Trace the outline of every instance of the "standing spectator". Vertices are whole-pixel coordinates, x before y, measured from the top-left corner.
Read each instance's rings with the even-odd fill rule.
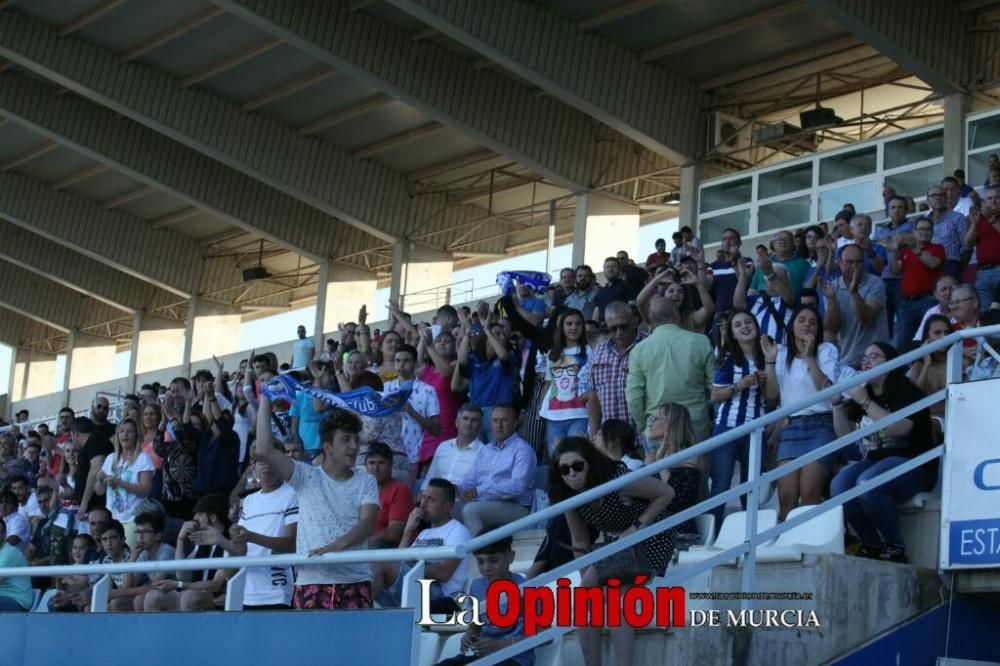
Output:
[[[310,461],[320,452],[319,425],[323,418],[322,411],[316,409],[316,402],[311,394],[303,390],[297,393],[296,400],[289,411],[292,422],[292,430],[293,436],[298,438],[305,455]],[[309,367],[314,379],[314,384],[317,388],[329,391],[336,391],[333,363],[323,363],[319,365],[311,361]]]
[[[608,257],[605,261],[603,266],[606,283],[597,293],[594,300],[595,310],[593,316],[594,321],[604,322],[604,308],[613,301],[633,301],[640,290],[633,284],[624,279],[620,263],[616,257]]]
[[[432,387],[436,393],[439,409],[438,421],[440,429],[438,433],[425,430],[420,446],[419,458],[424,471],[442,442],[452,439],[456,436],[456,420],[458,412],[466,397],[464,393],[451,391],[451,381],[457,361],[457,348],[455,338],[450,331],[442,331],[432,339],[430,330],[425,328],[421,336],[421,341],[418,351],[425,361],[424,366],[419,375],[420,381]]]
[[[959,278],[962,271],[963,263],[968,260],[970,252],[966,252],[964,246],[965,236],[968,229],[968,219],[960,213],[948,208],[946,194],[942,187],[937,185],[929,188],[927,194],[927,201],[930,206],[930,213],[925,217],[933,223],[933,233],[932,242],[944,246],[946,254],[944,272]]]
[[[803,287],[806,277],[810,271],[810,267],[808,261],[796,255],[794,245],[794,236],[787,230],[776,232],[771,242],[774,254],[770,258],[772,262],[783,264],[788,271],[789,287],[794,295],[798,295]],[[750,289],[756,292],[764,291],[766,281],[765,265],[760,265],[752,278]]]
[[[89,511],[95,508],[105,506],[105,495],[97,491],[97,480],[106,457],[115,452],[110,440],[102,431],[96,431],[94,422],[85,417],[78,417],[73,421],[74,446],[77,452],[77,461],[76,472],[73,478],[73,488],[79,508],[77,517],[80,522],[85,521]]]
[[[649,321],[649,304],[654,295],[663,296],[674,303],[678,326],[687,330],[701,333],[705,331],[712,320],[715,310],[715,305],[710,294],[706,267],[701,261],[700,251],[694,251],[698,263],[693,258],[685,259],[678,279],[674,279],[674,271],[663,270],[646,285],[636,297],[636,306],[644,321]]]
[[[766,380],[766,367],[761,346],[761,330],[757,319],[745,311],[737,310],[723,322],[722,341],[711,394],[711,401],[717,405],[713,436],[719,435],[762,416],[764,412],[764,384]],[[710,496],[719,495],[730,488],[735,464],[739,461],[741,483],[746,482],[749,473],[750,435],[746,435],[710,452]],[[716,525],[721,526],[725,505],[718,505],[711,510],[716,517]],[[745,494],[741,499],[745,510],[747,501]]]
[[[455,546],[466,543],[471,539],[470,531],[460,522],[452,517],[456,496],[456,487],[442,478],[429,479],[428,486],[421,499],[420,505],[412,510],[408,515],[399,548]],[[432,580],[429,603],[432,613],[445,613],[459,610],[453,598],[463,592],[468,578],[469,560],[465,558],[426,562],[423,578]],[[384,562],[373,565],[374,587],[375,593],[381,607],[400,607],[404,578],[411,567],[408,563]]]
[[[938,462],[934,460],[858,497],[844,504],[845,520],[862,541],[860,556],[903,563],[907,560],[896,506],[918,493],[929,491],[936,483]],[[864,458],[845,466],[831,482],[831,495],[839,495],[923,453],[934,446],[929,408],[924,409],[884,428],[858,442]],[[922,399],[925,395],[905,375],[905,368],[899,368],[849,390],[851,400],[838,406],[835,413],[837,436],[845,436],[855,429],[867,426]],[[876,343],[866,349],[862,371],[866,371],[897,357],[899,353],[887,343]]]
[[[625,281],[629,283],[633,292],[637,294],[643,287],[649,277],[649,273],[643,268],[638,266],[629,257],[628,252],[621,250],[616,253],[616,256],[622,269],[622,274]]]
[[[823,325],[829,335],[835,336],[839,343],[841,365],[858,368],[866,346],[877,341],[888,341],[888,329],[884,304],[886,300],[885,286],[881,279],[864,271],[864,252],[858,245],[846,245],[842,250],[839,264],[842,276],[833,282],[824,282],[822,287],[825,298],[825,313]]]
[[[508,339],[501,324],[492,320],[493,316],[490,312],[481,332],[474,335],[467,317],[461,320],[462,336],[458,351],[458,362],[452,380],[451,389],[456,392],[461,392],[468,388],[469,400],[483,409],[483,430],[481,434],[484,441],[492,440],[492,410],[497,404],[512,404],[514,396],[514,383],[517,372],[516,360],[508,348]]]
[[[561,438],[588,432],[588,403],[594,398],[589,377],[589,363],[584,321],[580,312],[568,308],[559,315],[555,328],[551,349],[543,358],[544,368],[538,374],[544,377],[546,389],[543,395],[539,416],[546,420],[548,449],[550,453]]]
[[[603,533],[605,543],[629,536],[644,527],[663,518],[674,495],[673,489],[656,478],[643,478],[617,491],[607,494],[600,503],[585,504],[566,513],[574,553],[578,556],[588,553],[593,545],[589,532],[591,528]],[[628,473],[624,464],[610,460],[585,438],[573,437],[563,441],[550,461],[549,472],[549,493],[552,502],[559,502]],[[649,576],[663,576],[674,549],[674,530],[666,530],[639,543],[635,548],[642,551],[650,569]],[[602,663],[600,646],[603,627],[580,627],[580,639],[585,665],[596,666]],[[617,661],[620,666],[632,665],[633,628],[626,623],[611,629]],[[592,566],[582,571],[582,586],[593,587],[605,582],[598,579],[596,567]]]
[[[426,432],[436,436],[441,434],[440,409],[436,391],[433,387],[415,377],[415,371],[418,354],[414,347],[404,344],[399,347],[396,353],[395,362],[398,378],[386,383],[385,390],[391,392],[399,390],[405,383],[412,382],[412,389],[408,399],[402,410],[402,437],[410,468],[409,488],[415,485],[420,458],[420,448]]]
[[[576,281],[576,289],[574,293],[566,297],[563,306],[579,310],[586,317],[593,318],[594,303],[600,288],[595,282],[595,276],[591,267],[587,265],[580,265],[575,269]]]
[[[516,297],[512,301],[519,315],[533,326],[540,326],[544,320],[547,312],[547,307],[544,300],[536,296],[531,286],[524,283],[517,283],[515,293]]]
[[[31,610],[33,595],[31,587],[31,580],[28,574],[27,563],[21,550],[9,543],[8,538],[7,527],[4,521],[0,521],[0,568],[15,568],[24,567],[26,576],[18,576],[0,577],[0,612],[22,612]]]
[[[550,309],[561,306],[565,306],[566,300],[574,294],[576,290],[576,274],[573,268],[566,267],[560,270],[559,282],[555,289],[549,304]]]
[[[134,421],[126,418],[119,426],[112,444],[115,452],[104,459],[97,481],[97,492],[106,495],[106,506],[111,512],[113,519],[121,523],[125,530],[125,538],[130,548],[134,548],[136,543],[135,534],[136,526],[134,522],[137,507],[144,497],[148,496],[151,488],[154,469],[152,462],[146,454],[142,452],[138,442],[138,427]]]
[[[890,267],[893,275],[900,277],[900,298],[897,308],[898,317],[896,342],[898,350],[908,348],[914,335],[918,333],[919,323],[928,309],[935,305],[934,286],[937,279],[942,273],[945,260],[945,248],[931,242],[934,227],[929,220],[922,218],[916,222],[914,239],[904,236],[894,236],[887,240],[887,247],[891,248]]]
[[[464,503],[463,521],[472,535],[476,536],[487,529],[506,524],[527,515],[533,502],[533,493],[535,470],[537,463],[535,453],[531,446],[517,435],[517,413],[512,405],[495,405],[491,412],[493,438],[480,449],[469,473],[458,485],[460,497]]]
[[[378,486],[380,508],[373,533],[369,539],[370,545],[375,548],[394,548],[399,546],[406,522],[414,506],[413,496],[407,484],[393,479],[391,475],[393,467],[393,451],[389,446],[381,442],[370,442],[368,448],[365,463],[367,472],[374,477]]]
[[[163,459],[161,499],[168,514],[174,517],[189,520],[192,516],[196,499],[195,488],[197,449],[197,443],[201,438],[201,433],[190,424],[190,397],[188,394],[181,406],[184,423],[175,411],[171,400],[163,402],[164,418],[159,424],[154,439],[154,452]]]
[[[590,433],[597,433],[603,424],[610,419],[617,419],[636,426],[630,414],[626,397],[626,385],[628,374],[629,357],[636,344],[648,337],[645,332],[639,332],[637,319],[628,305],[620,300],[607,305],[605,321],[610,339],[597,346],[590,360],[590,383],[595,393],[595,398],[588,402],[589,428]]]
[[[645,264],[646,270],[651,272],[656,268],[661,265],[670,263],[671,259],[670,254],[666,252],[666,242],[664,238],[660,238],[655,241],[655,251],[648,256]]]
[[[728,313],[734,308],[733,300],[738,280],[738,265],[743,261],[741,253],[742,238],[736,229],[728,228],[723,231],[721,239],[720,250],[723,256],[710,264],[712,279],[711,296],[716,308],[715,319],[716,325]],[[713,330],[713,340],[717,338]]]
[[[772,264],[766,253],[759,253],[760,267],[766,271],[764,291],[749,297],[747,292],[752,272],[749,266],[742,262],[737,264],[738,283],[733,297],[733,305],[738,310],[748,310],[757,321],[762,334],[770,336],[779,344],[784,341],[791,318],[795,298],[790,287],[788,271],[785,265],[778,263]]]
[[[710,429],[708,406],[708,396],[714,371],[714,352],[707,336],[684,330],[677,325],[674,304],[667,299],[659,296],[652,298],[650,306],[650,324],[655,327],[651,336],[631,351],[626,389],[626,397],[630,413],[641,433],[645,430],[648,416],[652,414],[656,407],[666,402],[674,402],[685,406],[691,414],[696,436],[699,441],[707,435]]]
[[[987,309],[992,301],[994,292],[1000,284],[1000,187],[990,187],[985,190],[983,212],[969,227],[964,240],[965,248],[975,248],[977,263],[975,286],[981,309]]]
[[[887,266],[888,259],[886,249],[880,245],[873,243],[871,238],[872,230],[872,219],[867,215],[855,215],[850,222],[850,243],[859,246],[864,252],[864,270],[873,275],[880,276]],[[835,259],[839,260],[843,247],[841,245],[835,254]]]
[[[320,356],[319,361],[322,363],[331,363],[337,358],[339,344],[337,340],[331,338],[326,340],[326,345],[324,350]]]
[[[455,420],[456,437],[441,443],[436,450],[420,489],[425,491],[431,478],[442,478],[456,485],[466,478],[471,470],[482,444],[478,438],[481,428],[482,408],[470,402],[461,407]]]
[[[103,396],[99,396],[93,400],[91,413],[95,428],[98,432],[102,432],[109,440],[115,434],[116,430],[116,424],[108,420],[110,408],[110,404],[108,398]]]
[[[764,386],[767,399],[785,406],[796,403],[824,389],[838,380],[838,352],[835,345],[823,342],[823,325],[818,313],[810,307],[800,307],[793,318],[791,330],[785,345],[776,345],[770,338],[762,337],[761,341],[767,372]],[[777,454],[778,466],[783,465],[828,443],[835,439],[831,402],[827,400],[815,403],[791,416],[788,424],[781,433]],[[835,456],[828,457],[778,478],[779,521],[783,521],[790,511],[800,504],[807,505],[821,503],[823,490],[829,477]],[[859,255],[855,260],[860,268],[861,260]]]
[[[886,247],[889,253],[889,262],[883,271],[881,276],[886,287],[887,297],[886,306],[890,337],[894,332],[894,322],[898,308],[902,299],[900,278],[891,271],[893,238],[898,239],[900,235],[912,233],[915,227],[914,222],[907,219],[908,204],[905,197],[893,195],[887,201],[888,224],[876,230],[873,239],[877,243]],[[896,340],[900,340],[897,333]]]
[[[305,368],[308,364],[315,356],[316,348],[315,341],[310,337],[306,337],[306,326],[300,325],[297,329],[297,339],[293,341],[292,348],[291,367],[294,369]]]
[[[260,491],[251,494],[243,499],[238,524],[231,527],[230,534],[234,556],[258,557],[295,552],[295,547],[299,508],[298,496],[291,486],[279,479],[263,459],[255,456],[252,463],[255,476],[260,482]],[[294,571],[290,566],[253,567],[247,570],[244,597],[244,610],[270,610],[287,609],[291,607],[294,578]]]
[[[317,467],[293,461],[275,447],[269,427],[271,412],[270,399],[265,396],[261,400],[258,416],[256,451],[282,481],[287,481],[299,496],[299,526],[296,538],[298,553],[314,555],[362,549],[373,530],[379,509],[378,488],[375,478],[365,472],[354,472],[362,423],[353,412],[336,409],[320,426],[324,462]],[[338,564],[306,567],[299,570],[294,599],[295,607],[301,609],[371,608],[371,573],[367,564]]]

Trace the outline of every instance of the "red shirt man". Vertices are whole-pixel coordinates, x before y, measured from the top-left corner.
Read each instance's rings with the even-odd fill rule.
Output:
[[[917,241],[911,246],[900,244],[891,267],[893,274],[901,276],[901,293],[906,298],[933,296],[934,286],[943,269],[946,256],[944,246],[930,242],[933,232],[933,222],[922,219],[917,222],[914,232]]]
[[[369,445],[365,466],[367,470],[375,479],[378,485],[380,508],[373,533],[369,541],[370,547],[398,547],[407,520],[414,507],[414,503],[411,490],[402,482],[392,479],[392,461],[394,454],[390,447],[380,442],[374,442]]]

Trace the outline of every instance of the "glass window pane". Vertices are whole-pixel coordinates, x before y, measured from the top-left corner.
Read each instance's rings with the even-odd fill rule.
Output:
[[[808,189],[812,187],[812,161],[787,168],[760,174],[758,182],[758,198],[763,199]]]
[[[743,204],[749,204],[751,200],[751,179],[747,178],[702,188],[700,195],[700,212],[706,212]]]
[[[1000,152],[1000,150],[995,151],[987,151],[968,155],[968,162],[967,183],[974,187],[979,187],[985,184],[988,176],[986,167],[989,155],[995,152]]]
[[[702,241],[707,244],[721,241],[721,237],[724,230],[731,227],[737,230],[743,236],[749,235],[749,228],[750,210],[746,209],[708,218],[703,218],[700,223],[699,235]]]
[[[893,175],[886,176],[886,184],[894,188],[898,195],[910,196],[916,199],[924,198],[929,187],[936,184],[940,184],[942,176],[942,165],[933,165]]]
[[[850,152],[837,154],[821,159],[820,166],[819,183],[823,185],[874,173],[876,168],[876,147],[872,146],[867,148]]]
[[[820,220],[831,220],[837,212],[841,210],[846,203],[853,203],[858,213],[876,213],[884,207],[881,198],[881,188],[874,178],[860,182],[828,189],[820,192]]]
[[[884,153],[884,169],[890,169],[918,162],[941,157],[943,153],[943,129],[931,132],[902,138],[885,144]]]
[[[761,205],[758,210],[758,228],[759,232],[804,225],[810,222],[810,198],[808,194],[803,196],[777,202]]]
[[[1000,115],[995,115],[990,117],[984,118],[974,121],[969,124],[968,137],[968,145],[970,149],[982,148],[995,145],[1000,143]]]

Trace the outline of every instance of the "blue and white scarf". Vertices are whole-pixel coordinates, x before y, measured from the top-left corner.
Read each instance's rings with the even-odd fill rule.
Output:
[[[331,406],[349,410],[363,416],[378,418],[391,415],[402,408],[406,403],[412,391],[413,382],[402,384],[397,390],[390,392],[379,392],[367,386],[340,393],[335,393],[312,386],[305,385],[286,375],[277,375],[261,389],[272,402],[285,401],[294,404],[298,392],[301,391]]]
[[[513,293],[517,283],[527,284],[536,292],[549,286],[552,281],[551,275],[547,273],[536,271],[504,271],[497,274],[497,283],[500,287],[503,295],[509,295]]]

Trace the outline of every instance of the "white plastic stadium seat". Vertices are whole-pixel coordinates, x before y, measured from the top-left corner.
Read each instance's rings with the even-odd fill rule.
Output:
[[[418,666],[431,666],[439,661],[438,655],[441,644],[440,636],[434,632],[424,631],[420,635],[420,649]]]
[[[715,518],[714,514],[707,513],[695,517],[695,522],[700,539],[698,545],[703,546],[713,546],[715,539]]]
[[[53,588],[48,590],[38,599],[37,599],[32,611],[38,613],[48,613],[49,611],[48,605],[51,599],[57,594],[58,590]],[[35,590],[36,594],[39,590]]]
[[[677,562],[682,565],[698,563],[710,558],[723,551],[743,543],[745,539],[745,535],[747,516],[747,512],[735,512],[725,518],[719,534],[712,546],[694,546],[686,551],[681,552]],[[757,533],[766,530],[776,525],[777,514],[774,510],[768,509],[758,510],[757,519]],[[734,565],[737,558],[724,563]]]
[[[757,562],[793,562],[800,561],[804,553],[844,553],[844,527],[843,506],[837,506],[780,535],[772,545],[764,546],[757,549]],[[792,510],[789,514],[789,519],[814,508],[813,506],[802,506]]]
[[[29,609],[32,613],[37,609],[42,598],[42,591],[37,589],[33,589],[33,598],[31,608]]]
[[[461,651],[461,642],[464,632],[451,635],[445,642],[438,657],[438,661],[439,661],[459,655]]]

